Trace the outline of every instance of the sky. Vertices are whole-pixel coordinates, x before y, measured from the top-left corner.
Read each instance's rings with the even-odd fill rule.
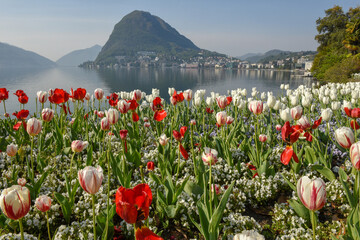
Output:
[[[317,33],[316,28],[316,20],[325,16],[324,11],[336,5],[342,6],[345,12],[351,7],[356,7],[360,5],[359,1],[343,0],[258,0],[254,1],[248,0],[172,0],[63,0],[59,1],[41,0],[0,0],[0,41],[37,53],[54,61],[71,51],[90,47],[96,44],[103,46],[108,39],[115,25],[126,15],[135,10],[147,11],[161,18],[173,27],[181,34],[193,41],[198,47],[232,56],[239,56],[249,53],[262,53],[272,49],[277,49],[293,51],[310,50],[316,50],[318,45],[314,38]]]

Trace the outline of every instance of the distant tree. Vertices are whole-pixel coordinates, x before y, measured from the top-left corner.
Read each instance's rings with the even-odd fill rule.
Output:
[[[315,77],[320,80],[327,80],[330,73],[326,73],[330,68],[333,73],[334,71],[334,66],[339,67],[343,66],[342,73],[343,75],[341,81],[345,78],[349,78],[350,76],[357,67],[349,67],[349,64],[359,65],[359,57],[356,57],[360,49],[360,7],[354,8],[350,8],[348,12],[345,14],[340,6],[335,6],[325,11],[325,17],[317,19],[316,23],[317,25],[317,30],[319,34],[314,37],[319,42],[318,53],[315,57],[312,69]],[[347,58],[353,58],[352,60],[348,60],[342,64],[342,62]],[[331,78],[332,81],[335,78]]]

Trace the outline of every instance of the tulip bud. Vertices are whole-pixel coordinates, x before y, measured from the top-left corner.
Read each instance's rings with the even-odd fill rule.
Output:
[[[126,130],[120,130],[120,134],[119,132],[120,135],[120,138],[123,140],[125,140],[127,136],[128,130],[124,129]]]
[[[97,115],[99,118],[103,118],[105,115],[106,114],[102,111],[97,111]]]
[[[351,146],[354,142],[354,134],[352,130],[350,128],[346,127],[341,127],[335,131],[335,138],[337,142],[338,142],[340,146],[347,149],[351,147]]]
[[[334,111],[339,110],[341,106],[341,103],[337,101],[338,102],[332,102],[331,105],[331,109]]]
[[[319,178],[317,178],[314,180],[309,179],[307,176],[303,176],[298,180],[297,185],[297,193],[299,197],[299,198],[306,208],[307,208],[312,211],[316,211],[320,209],[325,205],[326,201],[326,186],[323,180]]]
[[[35,204],[36,208],[42,212],[46,212],[50,209],[51,205],[51,198],[45,195],[41,195],[43,196],[38,197],[35,202]]]
[[[103,178],[103,171],[101,167],[100,166],[96,168],[91,166],[88,166],[83,169],[78,171],[78,176],[79,182],[81,186],[84,190],[85,191],[90,194],[96,194],[99,190],[101,186]]]
[[[163,133],[159,138],[159,141],[160,145],[164,146],[168,143],[169,139],[170,138],[166,138],[168,137]]]
[[[116,109],[112,108],[107,111],[105,111],[105,114],[108,119],[110,124],[112,125],[116,124],[119,118],[119,113]]]
[[[206,98],[206,103],[210,108],[212,106],[214,101],[213,102],[213,98],[209,97]]]
[[[149,122],[145,122],[144,125],[145,129],[146,128],[150,127],[150,123]]]
[[[256,115],[258,115],[262,113],[263,109],[263,103],[262,101],[258,101],[254,100],[249,103],[249,110]]]
[[[214,184],[212,184],[211,187],[211,191],[214,192],[214,189],[217,196],[218,195],[220,194],[220,189],[218,185]]]
[[[353,165],[355,169],[360,170],[360,142],[355,142],[357,143],[352,144],[350,148],[350,157],[352,164]]]
[[[268,97],[267,104],[269,108],[273,108],[276,102],[276,98],[272,95],[271,95]]]
[[[302,107],[298,105],[298,106],[292,108],[291,111],[291,115],[292,119],[297,120],[301,118],[303,111]]]
[[[42,111],[42,120],[45,122],[49,122],[53,119],[55,111],[54,113],[54,110],[48,108],[44,108]]]
[[[233,117],[229,116],[227,116],[226,120],[226,124],[229,125],[232,123],[233,123],[234,119]]]
[[[189,90],[185,90],[183,93],[184,98],[186,101],[190,101],[192,99],[192,95],[193,93],[191,89],[187,89]]]
[[[96,90],[95,88],[94,95],[97,100],[101,100],[102,99],[104,95],[104,91],[102,89],[98,88]]]
[[[196,125],[196,121],[197,120],[194,119],[190,120],[190,125]]]
[[[134,90],[133,93],[133,100],[140,101],[142,97],[142,93],[141,90],[137,89],[138,90]]]
[[[143,120],[144,122],[148,122],[150,120],[146,117],[144,117]]]
[[[24,217],[29,211],[31,202],[30,196],[30,192],[27,187],[23,187],[19,185],[13,185],[9,188],[5,189],[1,192],[0,201],[0,205],[1,209],[4,214],[4,215],[13,220],[17,220]]]
[[[19,178],[17,181],[18,185],[22,186],[23,188],[25,186],[27,182],[25,178]]]
[[[173,136],[175,140],[180,141],[181,141],[182,137],[180,133],[181,132],[179,132],[175,130],[173,130]]]
[[[275,127],[277,131],[281,131],[282,127],[280,124],[277,124]]]
[[[72,151],[75,152],[80,152],[84,150],[88,145],[89,143],[86,141],[76,140],[72,142],[71,147]]]
[[[91,100],[90,99],[90,94],[87,92],[85,95],[84,99],[87,101]]]
[[[153,161],[149,161],[148,163],[147,161],[147,167],[148,171],[153,171],[155,166],[154,162]]]
[[[204,151],[202,155],[202,158],[203,162],[209,165],[213,165],[218,161],[217,157],[218,153],[216,150],[206,147],[205,146]]]
[[[26,129],[29,135],[34,136],[35,136],[40,133],[41,129],[42,129],[42,125],[40,121],[39,120],[35,118],[32,118],[27,121],[27,127]]]
[[[45,103],[47,100],[48,95],[46,91],[38,91],[37,94],[38,101],[41,103]]]
[[[110,130],[110,126],[111,126],[109,122],[107,117],[103,117],[105,118],[102,118],[101,123],[101,129],[105,131],[106,131]]]
[[[226,123],[227,117],[227,115],[225,111],[221,112],[218,112],[216,115],[217,124],[220,126],[222,126]]]
[[[287,122],[285,121],[291,121],[292,117],[290,111],[290,110],[291,109],[287,108],[283,110],[280,110],[280,117],[283,121]]]
[[[175,89],[173,88],[168,88],[168,92],[169,96],[173,96],[173,95],[175,91]]]
[[[291,105],[294,106],[296,106],[298,104],[299,100],[299,99],[298,95],[293,95],[289,97]]]
[[[262,142],[266,142],[267,138],[267,136],[268,135],[263,134],[259,135],[259,141]]]
[[[321,116],[324,121],[329,121],[331,118],[332,114],[332,110],[329,108],[325,108],[327,109],[322,109]]]
[[[16,145],[12,143],[11,144],[7,146],[6,152],[8,156],[12,157],[16,155],[18,148],[17,150],[17,145]]]

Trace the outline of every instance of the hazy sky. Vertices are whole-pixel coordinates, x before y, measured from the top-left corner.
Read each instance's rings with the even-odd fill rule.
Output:
[[[336,1],[332,0],[243,0],[205,0],[180,0],[176,1],[166,0],[63,0],[56,1],[44,0],[0,0],[0,41],[35,52],[52,60],[56,60],[71,51],[90,47],[96,44],[104,45],[112,31],[115,24],[121,20],[125,15],[135,10],[144,10],[160,17],[195,43],[198,47],[234,56],[239,56],[251,52],[264,52],[275,48],[285,50],[316,50],[317,44],[313,37],[317,34],[315,20],[324,16],[324,10],[340,4],[346,12],[350,7],[357,7],[360,1],[340,0]]]

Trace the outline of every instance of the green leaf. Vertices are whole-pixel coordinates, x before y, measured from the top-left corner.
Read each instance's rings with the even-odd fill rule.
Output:
[[[92,165],[93,157],[92,152],[93,154],[93,147],[94,146],[90,145],[87,151],[87,157],[86,166],[90,166]]]
[[[60,204],[62,209],[63,215],[65,219],[68,224],[70,223],[71,209],[71,207],[68,201],[64,196],[59,193],[54,193],[54,195],[56,199],[59,203]]]
[[[203,231],[202,232],[202,233],[205,238],[205,239],[209,239],[209,233],[210,235],[209,226],[209,217],[207,212],[207,208],[200,200],[197,202],[197,206],[200,220],[201,227]]]
[[[297,192],[297,190],[295,186],[281,173],[281,174],[284,179],[288,184],[293,191]]]
[[[299,216],[305,220],[306,220],[307,224],[311,223],[310,222],[310,213],[308,209],[301,203],[300,204],[297,200],[291,199],[287,201],[290,205],[298,215]]]
[[[185,186],[184,189],[186,193],[190,196],[192,196],[192,194],[197,195],[202,195],[204,191],[203,190],[200,186],[195,183],[191,181],[188,181]]]
[[[321,165],[314,165],[310,168],[313,170],[315,170],[319,172],[320,173],[330,181],[332,181],[336,179],[336,178],[333,172],[328,168]]]
[[[353,194],[350,192],[349,187],[347,182],[348,176],[342,168],[339,168],[339,173],[340,181],[342,184],[347,198],[350,206],[353,208],[357,205],[357,202]]]
[[[232,191],[235,181],[232,182],[232,183],[225,192],[221,199],[219,204],[215,210],[212,216],[211,215],[209,230],[210,233],[213,233],[217,231],[223,214],[226,207],[226,203],[228,202],[228,199]]]

